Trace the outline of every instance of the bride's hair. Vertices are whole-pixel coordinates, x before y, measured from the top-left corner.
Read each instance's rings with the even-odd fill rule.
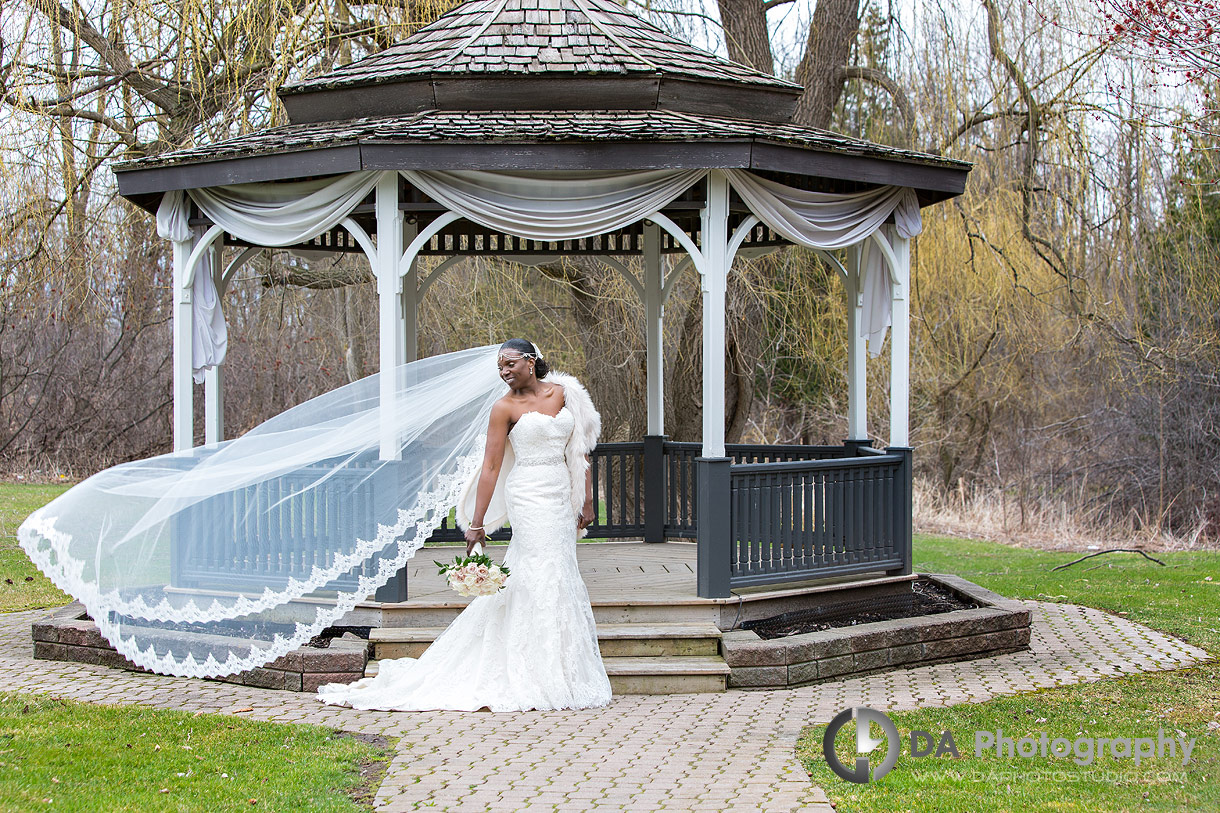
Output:
[[[535,361],[535,376],[540,379],[545,377],[550,371],[549,365],[542,359],[534,344],[524,339],[514,338],[506,341],[501,345],[501,350],[514,350],[534,359]]]

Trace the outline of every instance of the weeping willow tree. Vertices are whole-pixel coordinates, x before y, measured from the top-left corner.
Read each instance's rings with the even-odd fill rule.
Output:
[[[247,2],[240,0],[105,0],[87,5],[74,0],[17,0],[0,5],[0,340],[0,456],[78,462],[85,471],[105,461],[146,455],[163,448],[167,374],[168,272],[166,256],[145,215],[119,201],[107,163],[216,140],[286,121],[274,92],[284,84],[352,60],[402,38],[455,4],[453,0],[391,0],[351,3],[342,0]],[[249,296],[261,323],[297,322],[296,299],[283,290],[292,272],[269,261],[261,266],[262,287],[281,290],[281,296]],[[304,329],[263,344],[251,372],[278,381],[283,352],[317,338],[318,329]],[[330,305],[330,324],[359,326],[359,295]],[[297,376],[322,388],[328,366],[343,368],[323,354]],[[339,264],[325,270],[343,280],[352,277],[352,268]],[[281,392],[280,406],[300,397]],[[245,354],[239,325],[236,355]],[[312,287],[330,287],[324,278]]]

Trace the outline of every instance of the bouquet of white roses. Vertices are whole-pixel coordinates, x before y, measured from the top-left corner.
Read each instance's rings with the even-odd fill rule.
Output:
[[[461,596],[476,596],[493,595],[504,587],[510,572],[508,568],[495,562],[488,556],[480,552],[468,557],[456,556],[453,563],[445,564],[433,561],[440,569],[440,573],[446,576],[449,586]]]

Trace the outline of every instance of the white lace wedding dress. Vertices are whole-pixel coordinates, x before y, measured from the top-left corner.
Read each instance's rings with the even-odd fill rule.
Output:
[[[576,554],[577,529],[570,498],[571,481],[563,452],[574,425],[574,417],[566,406],[554,417],[534,411],[523,414],[508,434],[516,459],[505,485],[512,536],[504,561],[511,571],[506,587],[496,595],[475,598],[418,659],[406,658],[380,661],[378,674],[349,685],[331,683],[318,689],[320,701],[363,709],[404,710],[476,710],[486,706],[493,711],[571,709],[608,705],[612,691],[599,652],[596,629],[588,593],[578,570]]]

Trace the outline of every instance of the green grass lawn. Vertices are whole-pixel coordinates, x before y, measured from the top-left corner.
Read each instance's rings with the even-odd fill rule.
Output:
[[[960,811],[971,813],[994,811],[1220,811],[1220,666],[1210,664],[1174,672],[1148,673],[1022,694],[985,703],[890,713],[904,742],[896,768],[879,782],[856,786],[839,779],[827,767],[820,749],[825,726],[805,729],[796,749],[815,781],[841,811]],[[1167,564],[1163,568],[1135,554],[1107,554],[1054,573],[1051,569],[1080,555],[1022,549],[971,540],[916,537],[915,569],[920,572],[954,573],[1007,596],[1083,604],[1113,612],[1184,639],[1217,655],[1220,649],[1220,552],[1155,554]],[[1142,760],[1140,765],[1108,755],[1086,766],[1066,758],[1048,760],[996,757],[991,750],[975,757],[973,732],[1000,730],[1015,739],[1047,733],[1048,739],[1156,737],[1159,728],[1174,737],[1176,730],[1197,741],[1188,765],[1178,758]],[[910,731],[952,732],[961,757],[911,758],[908,739]],[[836,742],[846,765],[853,765],[852,739],[841,734]]]
[[[912,759],[905,743],[897,767],[880,782],[852,786],[830,773],[821,754],[822,726],[808,727],[797,744],[798,755],[841,812],[860,811],[1022,811],[1220,810],[1220,666],[1209,664],[1175,672],[1143,674],[1024,694],[979,704],[891,713],[902,736],[913,730],[953,731],[961,757]],[[216,810],[258,806],[264,809],[359,810],[345,791],[358,783],[358,765],[378,758],[379,751],[320,729],[134,708],[109,708],[29,696],[0,696],[0,810],[24,810],[49,804],[68,810]],[[1108,554],[1055,573],[1050,570],[1077,555],[1021,549],[971,540],[917,537],[915,549],[916,571],[954,573],[1007,596],[1084,604],[1120,614],[1220,655],[1220,552],[1160,553],[1164,568],[1133,554]],[[1158,728],[1197,739],[1190,764],[1164,758],[1134,764],[1105,757],[1086,767],[1066,758],[1047,762],[973,754],[973,731],[1000,729],[1007,735],[1061,737],[1155,737]],[[56,606],[69,601],[33,568],[16,544],[15,529],[26,514],[63,491],[64,486],[0,485],[0,611]]]
[[[360,773],[389,758],[385,750],[319,727],[282,725],[217,715],[192,715],[174,711],[90,705],[43,696],[0,694],[0,811],[47,809],[75,811],[224,811],[243,809],[285,811],[356,811],[369,809],[379,776],[365,779]],[[0,612],[59,606],[71,601],[39,573],[17,545],[16,529],[27,514],[64,491],[67,487],[0,483]]]
[[[7,612],[57,606],[68,603],[71,599],[56,588],[30,561],[18,545],[16,534],[18,527],[27,515],[67,490],[67,485],[40,485],[0,483],[0,612]]]
[[[290,726],[231,717],[129,707],[96,706],[39,696],[0,694],[0,810],[133,811],[356,811],[368,809],[372,791],[360,786],[379,781],[374,764],[389,758],[385,750],[316,726]],[[361,769],[375,773],[366,780]]]

